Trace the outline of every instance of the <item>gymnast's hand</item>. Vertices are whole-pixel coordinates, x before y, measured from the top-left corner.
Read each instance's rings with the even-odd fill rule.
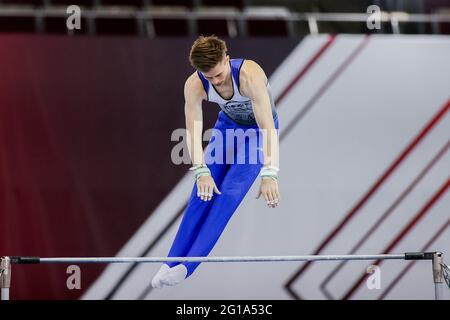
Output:
[[[258,195],[256,198],[258,200],[261,195],[262,194],[269,208],[274,208],[278,206],[280,198],[280,193],[279,193],[277,180],[269,178],[263,178],[262,177]]]
[[[205,201],[209,201],[212,199],[213,193],[214,192],[217,194],[221,194],[216,185],[214,180],[211,175],[203,175],[205,176],[200,176],[197,180],[197,196],[201,198],[201,200]]]

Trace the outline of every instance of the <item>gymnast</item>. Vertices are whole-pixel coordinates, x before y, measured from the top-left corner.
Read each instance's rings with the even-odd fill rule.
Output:
[[[229,59],[225,42],[215,36],[200,36],[193,44],[190,51],[189,60],[195,71],[187,79],[184,87],[187,140],[195,181],[191,195],[180,225],[167,257],[192,257],[207,256],[213,248],[227,224],[258,176],[261,178],[257,199],[262,195],[269,208],[276,208],[280,200],[278,181],[279,161],[278,118],[268,80],[262,68],[255,61],[244,59]],[[176,285],[191,275],[200,263],[196,262],[172,262],[163,264],[152,280],[152,287],[157,288]],[[211,137],[204,153],[202,146],[202,100],[218,103],[220,110]],[[224,138],[230,131],[244,135],[244,139]]]

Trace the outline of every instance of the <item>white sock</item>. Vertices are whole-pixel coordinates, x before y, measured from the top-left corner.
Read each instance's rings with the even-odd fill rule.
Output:
[[[170,268],[167,264],[163,264],[155,275],[152,280],[152,287],[155,288],[162,288],[164,285],[161,280],[163,279],[170,269]]]
[[[168,272],[163,275],[161,281],[163,285],[172,286],[176,285],[183,281],[186,277],[188,272],[186,267],[182,264],[180,264],[170,269],[169,268]]]

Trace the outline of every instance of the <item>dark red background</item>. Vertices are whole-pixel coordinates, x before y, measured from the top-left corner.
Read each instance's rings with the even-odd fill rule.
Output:
[[[78,37],[25,35],[0,35],[0,255],[65,256],[114,256],[185,173],[188,165],[174,165],[171,161],[171,149],[176,143],[170,140],[172,130],[184,127],[183,85],[186,78],[193,70],[186,59],[193,39],[149,39],[118,37]],[[66,285],[66,265],[14,265],[12,273],[11,299],[77,299],[103,269],[105,265],[82,265],[82,290],[67,290]],[[230,56],[249,58],[259,62],[269,76],[299,41],[284,38],[256,39],[226,39]],[[205,104],[205,129],[212,126],[219,108],[211,104]]]

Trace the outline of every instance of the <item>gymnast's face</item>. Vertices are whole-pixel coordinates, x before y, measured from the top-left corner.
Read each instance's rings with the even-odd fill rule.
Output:
[[[231,69],[230,70],[229,61],[229,57],[227,54],[218,64],[207,72],[203,72],[204,77],[215,86],[218,87],[223,86],[226,82],[229,77]]]

